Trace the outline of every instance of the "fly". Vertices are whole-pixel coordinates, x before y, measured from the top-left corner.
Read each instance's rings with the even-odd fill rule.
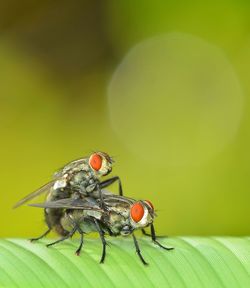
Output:
[[[15,208],[20,206],[38,196],[44,193],[47,193],[46,201],[50,202],[69,198],[76,199],[90,196],[95,199],[100,199],[99,204],[102,209],[105,209],[101,190],[117,181],[119,185],[119,195],[123,195],[120,178],[117,176],[101,181],[101,177],[108,175],[112,170],[113,159],[109,155],[103,152],[96,152],[87,157],[85,157],[71,162],[67,164],[54,174],[53,180],[43,186],[37,190],[20,200],[14,207]],[[53,227],[59,234],[67,234],[60,223],[60,220],[63,214],[63,209],[53,209],[47,208],[45,211],[45,219],[49,229],[39,237],[30,240],[37,240],[48,234]]]
[[[103,200],[105,204],[105,209],[100,208],[100,199],[95,199],[91,197],[86,197],[79,199],[64,199],[56,201],[39,204],[29,204],[32,206],[56,210],[59,208],[64,211],[60,218],[60,222],[66,234],[58,233],[63,237],[49,244],[46,246],[51,246],[63,241],[73,236],[77,231],[80,235],[80,244],[75,254],[80,255],[83,244],[83,235],[92,232],[98,232],[103,246],[100,263],[104,262],[106,254],[106,243],[105,235],[116,236],[125,236],[132,235],[136,251],[140,259],[144,265],[148,264],[143,257],[137,240],[134,234],[134,231],[150,226],[151,231],[150,235],[153,242],[165,250],[172,250],[172,247],[166,247],[159,243],[157,240],[153,223],[156,215],[152,203],[146,200],[141,200],[137,201],[131,198],[122,196],[118,196],[104,190],[103,195]]]

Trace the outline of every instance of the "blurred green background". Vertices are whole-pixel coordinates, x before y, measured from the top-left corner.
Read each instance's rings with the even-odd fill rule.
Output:
[[[28,237],[41,235],[45,228],[42,210],[24,206],[15,210],[11,209],[14,203],[46,182],[57,168],[74,159],[87,155],[94,150],[104,150],[116,159],[113,174],[121,177],[125,194],[132,197],[151,200],[157,210],[156,229],[158,234],[177,235],[241,235],[250,234],[249,202],[250,198],[249,183],[250,105],[250,1],[112,1],[0,1],[0,64],[1,182],[1,237]],[[118,191],[114,184],[111,191]]]

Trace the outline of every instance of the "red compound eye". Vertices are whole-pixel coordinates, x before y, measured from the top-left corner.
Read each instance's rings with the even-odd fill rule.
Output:
[[[100,170],[100,169],[102,165],[102,158],[99,154],[95,153],[96,154],[91,155],[89,162],[89,163],[92,168],[93,169],[97,171]]]
[[[145,200],[145,201],[154,211],[154,206],[153,205],[149,200]]]
[[[138,222],[143,218],[144,214],[144,209],[143,205],[139,202],[138,202],[134,204],[133,204],[130,210],[130,214],[132,219],[134,220],[132,221]]]

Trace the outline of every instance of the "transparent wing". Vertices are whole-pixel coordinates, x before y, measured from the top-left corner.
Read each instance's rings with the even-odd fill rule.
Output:
[[[102,211],[102,210],[93,199],[77,199],[65,198],[67,199],[62,199],[55,201],[45,202],[43,203],[29,204],[29,206],[37,207],[42,208],[50,208],[59,209],[57,208],[66,209],[72,209],[85,210],[89,210]]]
[[[44,193],[49,191],[53,186],[56,180],[52,180],[54,181],[49,182],[35,191],[25,197],[16,203],[13,207],[14,208],[16,208],[24,204],[30,200],[31,200],[40,195]]]

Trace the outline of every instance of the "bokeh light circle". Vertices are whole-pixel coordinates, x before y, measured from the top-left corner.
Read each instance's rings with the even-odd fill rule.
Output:
[[[173,33],[146,40],[132,48],[118,67],[112,77],[108,91],[108,97],[109,113],[112,127],[124,144],[136,155],[147,161],[160,167],[186,165],[200,165],[221,151],[234,137],[238,129],[242,113],[243,103],[243,96],[239,81],[230,63],[220,49],[200,38],[190,35],[178,33]]]

